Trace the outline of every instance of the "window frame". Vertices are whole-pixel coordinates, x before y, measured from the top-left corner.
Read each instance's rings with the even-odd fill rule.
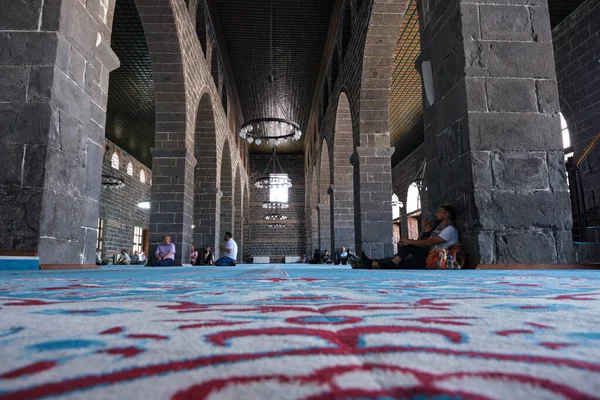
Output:
[[[120,164],[120,158],[118,153],[116,152],[118,151],[114,151],[111,156],[111,167],[114,169],[119,170]]]
[[[139,253],[143,251],[143,228],[138,226],[134,226],[133,241],[132,250],[132,254],[134,254],[136,250]]]

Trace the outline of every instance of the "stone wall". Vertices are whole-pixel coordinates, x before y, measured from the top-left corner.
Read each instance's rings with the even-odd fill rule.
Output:
[[[102,187],[100,197],[100,217],[105,220],[104,247],[105,252],[115,252],[123,248],[131,250],[133,241],[134,227],[140,227],[148,230],[149,222],[149,210],[143,209],[136,206],[143,201],[150,201],[152,175],[150,170],[130,155],[107,140],[103,159],[102,174],[112,176],[123,180],[124,186],[116,188]],[[119,156],[120,165],[118,170],[112,168],[111,161],[112,154],[116,151]],[[130,162],[133,167],[133,176],[128,175],[127,167]],[[145,183],[140,182],[140,170],[145,172]]]
[[[552,31],[553,36],[559,94],[561,111],[567,121],[575,159],[579,157],[590,141],[600,130],[600,2],[593,0],[588,0]],[[586,160],[580,170],[582,179],[586,203],[586,207],[598,209],[600,205],[600,147],[596,147]]]
[[[426,159],[426,145],[422,144],[394,167],[392,171],[393,187],[393,191],[404,205],[400,210],[401,214],[401,228],[402,236],[406,237],[408,231],[406,209],[408,188],[418,173],[421,166]],[[427,191],[421,191],[420,195],[421,201],[421,209],[425,212],[431,213],[435,211],[428,208]],[[426,184],[426,179],[424,183]]]
[[[104,143],[104,126],[109,72],[119,65],[109,45],[114,0],[100,1],[57,0],[53,1],[34,0],[29,1],[4,2],[0,24],[0,141],[8,158],[9,170],[1,173],[0,188],[1,208],[0,249],[5,250],[24,250],[38,252],[41,264],[94,264],[100,176]]]
[[[249,213],[246,218],[248,225],[248,233],[245,239],[245,248],[254,256],[269,256],[272,262],[283,262],[285,256],[302,256],[306,253],[305,202],[305,186],[304,155],[277,155],[280,163],[292,181],[292,187],[288,192],[290,208],[280,211],[290,219],[282,222],[286,228],[268,228],[270,222],[263,219],[269,212],[262,208],[262,203],[269,200],[269,191],[262,189],[257,189],[251,179]],[[250,167],[252,177],[257,178],[263,174],[271,156],[255,154],[250,156]]]
[[[422,2],[421,19],[422,58],[432,62],[435,102],[424,110],[425,140],[429,145],[427,171],[430,209],[446,203],[456,206],[461,241],[472,264],[506,263],[570,263],[573,259],[571,211],[565,177],[558,110],[558,97],[548,9],[546,2],[530,6],[519,0],[507,1],[503,4],[490,4],[486,1],[448,0],[431,0]]]

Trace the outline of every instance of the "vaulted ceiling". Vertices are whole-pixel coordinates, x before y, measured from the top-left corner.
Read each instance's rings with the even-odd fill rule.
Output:
[[[271,67],[269,39],[269,0],[207,0],[227,53],[222,56],[229,58],[234,81],[238,90],[243,114],[246,119],[271,116],[289,118],[299,123],[306,133],[311,103],[323,54],[323,48],[336,0],[272,0],[273,12],[273,61]],[[154,145],[154,96],[151,64],[142,26],[133,0],[117,0],[113,25],[112,47],[121,62],[121,67],[111,73],[107,108],[106,137],[150,168],[152,164],[150,150]],[[390,137],[392,145],[398,148],[394,156],[396,161],[422,141],[422,115],[420,78],[414,69],[414,62],[420,49],[418,16],[412,0],[399,32],[399,38],[390,98]],[[552,27],[557,25],[581,4],[584,0],[548,0]],[[302,152],[305,145],[300,141],[277,150],[283,152]],[[271,152],[269,147],[252,145],[252,152]],[[268,81],[271,73],[274,78],[273,82]]]
[[[215,21],[215,28],[222,32],[240,99],[243,114],[246,120],[265,117],[274,117],[290,119],[300,125],[303,132],[306,132],[312,100],[324,50],[324,45],[331,18],[335,0],[210,0],[209,5]],[[304,147],[303,140],[283,146],[278,146],[278,152],[302,152]],[[270,147],[252,145],[251,152],[271,152]],[[272,5],[272,52],[270,46],[270,5]],[[268,78],[273,75],[273,82]]]
[[[148,167],[152,168],[152,162],[150,150],[154,145],[155,117],[155,101],[151,62],[142,25],[134,0],[116,0],[111,46],[120,61],[120,67],[110,74],[106,124],[106,137]]]

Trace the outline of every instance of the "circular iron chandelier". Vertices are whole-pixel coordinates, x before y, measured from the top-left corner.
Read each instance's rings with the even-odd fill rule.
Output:
[[[102,187],[109,188],[119,188],[125,186],[125,185],[124,181],[120,178],[114,176],[108,175],[102,175],[101,184]]]
[[[270,214],[265,216],[265,220],[280,221],[287,220],[289,217],[285,215],[277,214]]]
[[[258,118],[246,122],[242,127],[238,135],[250,144],[254,143],[258,145],[263,143],[270,145],[278,145],[291,140],[299,140],[302,135],[300,127],[297,123],[281,118]]]
[[[271,228],[284,228],[285,226],[285,224],[281,224],[278,223],[274,224],[269,224],[268,227]]]
[[[270,210],[274,210],[285,209],[289,208],[289,204],[288,203],[278,202],[272,202],[268,201],[270,202],[263,202],[262,204],[262,208]]]
[[[284,173],[282,168],[277,158],[275,149],[273,149],[273,153],[265,170],[264,174],[255,181],[255,186],[260,189],[269,189],[286,188],[288,189],[292,187],[292,182],[288,175],[289,174]],[[271,173],[268,172],[271,167]]]

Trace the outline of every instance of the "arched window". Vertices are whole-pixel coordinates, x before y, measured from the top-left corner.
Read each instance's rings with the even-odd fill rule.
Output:
[[[411,215],[416,213],[421,210],[421,204],[419,188],[416,182],[412,182],[408,189],[406,205],[406,209],[407,215]]]
[[[117,153],[118,152],[113,152],[111,159],[111,167],[118,170],[119,168],[119,157]]]
[[[140,170],[140,181],[141,183],[145,183],[146,179],[144,170]]]
[[[567,123],[562,113],[560,113],[561,124],[561,128],[563,144],[563,148],[566,149],[571,146],[570,135],[570,134]]]
[[[130,161],[127,166],[127,175],[132,176],[133,176],[134,172],[132,163]]]
[[[559,113],[561,122],[561,131],[563,144],[563,148],[565,151],[564,159],[566,163],[569,158],[573,157],[574,153],[572,147],[571,148],[570,132],[568,127],[567,122],[562,113]],[[568,177],[567,180],[568,183]]]
[[[393,194],[392,199],[392,212],[393,220],[399,219],[401,215],[400,213],[401,203],[399,200],[398,196],[395,194]]]

